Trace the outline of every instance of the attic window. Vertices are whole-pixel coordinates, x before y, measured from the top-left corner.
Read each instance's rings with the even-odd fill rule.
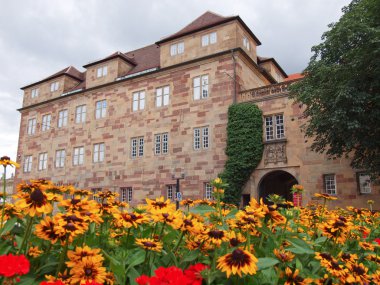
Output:
[[[39,89],[37,88],[33,89],[31,91],[31,98],[35,98],[38,97],[39,93]]]
[[[244,36],[243,39],[243,45],[249,52],[250,48],[250,44],[248,38]]]
[[[215,32],[205,35],[202,36],[202,42],[201,40],[202,46],[208,46],[210,44],[215,44],[217,41],[217,36],[216,32]]]
[[[171,56],[175,56],[175,55],[184,53],[184,42],[181,42],[171,45],[170,50],[170,54]]]
[[[107,66],[104,66],[97,69],[97,78],[103,77],[106,76],[108,71]]]
[[[51,83],[51,86],[50,91],[53,92],[58,90],[59,88],[59,82],[55,82]]]

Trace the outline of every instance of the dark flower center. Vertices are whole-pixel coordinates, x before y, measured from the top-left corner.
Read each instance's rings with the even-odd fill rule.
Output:
[[[84,275],[88,277],[92,276],[92,269],[90,268],[85,268],[84,273],[86,274]]]
[[[328,260],[329,261],[333,260],[332,259],[331,255],[327,253],[321,253],[320,256],[324,259]]]
[[[37,189],[33,191],[30,195],[31,200],[36,203],[38,204],[42,204],[43,203],[45,199],[44,195],[40,189]]]
[[[244,251],[240,249],[237,249],[233,251],[227,263],[232,266],[232,265],[243,266],[250,263],[249,258],[249,257]]]
[[[2,161],[10,160],[10,157],[6,156],[4,156],[0,158],[1,162]]]
[[[231,238],[230,241],[230,245],[234,247],[239,245],[239,240],[236,238]]]
[[[160,209],[166,207],[166,203],[164,202],[156,202],[152,203],[154,206],[160,208]]]
[[[72,199],[71,202],[71,204],[75,205],[80,202],[80,199]]]
[[[219,239],[223,238],[224,234],[223,231],[215,230],[211,230],[208,235],[213,238]]]
[[[156,247],[156,244],[152,242],[143,242],[143,245],[146,247],[151,248]]]
[[[363,275],[365,274],[365,270],[362,268],[358,266],[353,266],[353,271],[358,275]]]
[[[75,225],[73,223],[69,222],[65,227],[64,225],[64,228],[70,231],[75,231],[76,229]]]

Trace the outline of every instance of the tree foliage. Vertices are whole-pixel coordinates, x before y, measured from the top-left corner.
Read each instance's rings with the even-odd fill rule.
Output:
[[[329,25],[329,30],[323,34],[321,43],[312,48],[313,56],[304,72],[305,78],[291,87],[291,96],[298,102],[304,104],[306,108],[304,114],[307,119],[305,126],[306,136],[314,138],[312,149],[318,152],[326,152],[328,156],[332,158],[344,156],[350,157],[352,167],[366,170],[374,176],[378,176],[380,172],[380,87],[380,0],[354,0],[346,7],[342,8],[343,14],[338,22]]]
[[[262,112],[256,105],[252,104],[240,103],[242,104],[234,104],[229,107],[228,114],[227,137],[227,142],[226,153],[228,157],[225,166],[224,172],[220,175],[222,179],[226,181],[228,185],[225,191],[224,201],[228,203],[239,204],[241,197],[242,190],[249,178],[252,172],[257,166],[261,160],[263,151],[262,136]]]

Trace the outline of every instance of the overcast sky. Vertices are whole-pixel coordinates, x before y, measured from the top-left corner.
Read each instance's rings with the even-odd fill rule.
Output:
[[[121,0],[66,0],[62,1],[42,0],[0,0],[0,99],[2,103],[0,114],[0,156],[7,155],[16,160],[20,115],[16,109],[21,107],[23,94],[20,87],[44,78],[70,65],[83,71],[82,66],[89,62],[106,56],[116,51],[128,51],[151,44],[163,37],[176,32],[202,14],[209,10],[224,16],[239,15],[262,43],[258,50],[258,55],[274,57],[288,74],[300,72],[306,67],[311,55],[311,47],[320,42],[321,36],[329,23],[337,21],[341,15],[341,8],[351,2],[347,0],[184,0],[141,0],[137,1]]]

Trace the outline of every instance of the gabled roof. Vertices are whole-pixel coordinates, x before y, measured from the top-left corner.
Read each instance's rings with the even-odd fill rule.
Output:
[[[70,77],[80,82],[84,80],[84,76],[82,72],[78,71],[75,67],[71,66],[69,66],[48,77],[41,80],[28,85],[21,88],[22,90],[36,85],[55,78],[65,75]]]
[[[186,35],[207,29],[221,24],[236,20],[240,22],[242,25],[252,37],[256,42],[259,46],[261,43],[248,27],[241,19],[239,16],[234,16],[224,17],[210,11],[207,11],[192,22],[176,33],[162,39],[156,42],[157,45]]]
[[[85,68],[86,68],[93,65],[108,61],[119,57],[120,58],[130,64],[134,66],[136,65],[136,63],[133,59],[129,57],[125,54],[119,51],[116,52],[102,59],[91,62],[83,66]]]
[[[277,62],[274,58],[271,58],[258,56],[257,59],[258,59],[258,63],[259,65],[266,62],[271,61],[278,69],[284,76],[286,78],[289,76],[286,73]]]
[[[127,74],[121,75],[123,76],[143,71],[149,69],[153,68],[160,67],[160,50],[158,46],[154,44],[138,49],[125,53],[125,55],[132,59],[136,62],[136,66],[130,70]]]

